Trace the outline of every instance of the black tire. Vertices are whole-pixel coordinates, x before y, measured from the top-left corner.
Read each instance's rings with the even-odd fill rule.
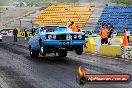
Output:
[[[82,55],[83,51],[83,46],[80,46],[76,48],[75,51],[77,55]]]
[[[39,41],[40,47],[40,51],[39,49],[40,55],[45,56],[46,54],[46,50],[44,45],[42,41]]]
[[[32,50],[30,46],[29,51],[30,53],[30,57],[38,57],[39,56],[39,52],[37,51]]]
[[[2,42],[2,39],[0,39],[0,42]]]
[[[60,58],[61,57],[66,57],[67,55],[67,51],[65,50],[60,50],[58,54]]]

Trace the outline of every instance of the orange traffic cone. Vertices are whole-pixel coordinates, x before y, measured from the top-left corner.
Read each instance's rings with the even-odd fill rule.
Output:
[[[126,32],[125,30],[123,41],[122,46],[128,46],[128,42],[126,34]]]

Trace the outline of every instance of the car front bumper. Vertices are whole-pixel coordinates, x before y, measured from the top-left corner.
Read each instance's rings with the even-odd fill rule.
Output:
[[[49,46],[47,45],[52,46],[75,46],[84,45],[85,44],[85,40],[45,40],[44,43],[44,45],[46,45]]]

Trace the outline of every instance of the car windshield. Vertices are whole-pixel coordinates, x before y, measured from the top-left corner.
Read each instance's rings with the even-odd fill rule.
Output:
[[[87,31],[81,31],[85,33],[85,34],[89,34],[89,32]]]
[[[71,29],[66,27],[60,27],[56,29],[56,32],[71,32]]]
[[[35,27],[34,30],[37,31],[38,29],[38,27]]]
[[[59,32],[64,32],[66,29],[66,27],[60,27],[55,30]]]
[[[94,34],[92,32],[88,31],[81,31],[84,32],[86,34],[90,35]]]
[[[54,32],[58,26],[44,26],[46,27],[41,27],[41,31],[50,32]]]

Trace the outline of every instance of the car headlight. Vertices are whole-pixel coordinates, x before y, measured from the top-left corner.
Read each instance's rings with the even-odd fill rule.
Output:
[[[82,35],[78,35],[78,38],[81,39],[82,39]]]
[[[52,39],[52,35],[48,35],[48,39]]]
[[[77,35],[74,35],[74,39],[77,39]]]
[[[53,39],[56,39],[56,35],[53,35]]]
[[[67,41],[68,40],[72,40],[72,36],[69,34],[67,35],[66,36]]]

